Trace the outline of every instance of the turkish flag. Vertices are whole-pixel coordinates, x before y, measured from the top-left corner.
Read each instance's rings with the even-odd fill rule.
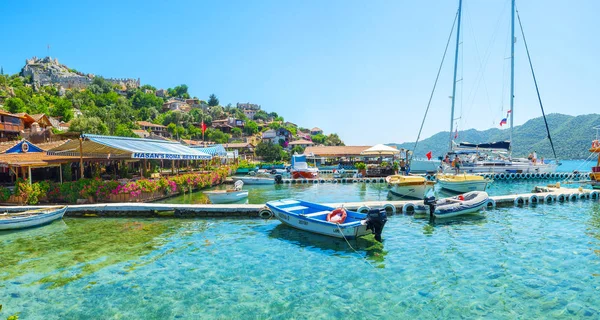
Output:
[[[431,160],[432,156],[432,152],[431,151],[427,153],[426,156],[428,160]]]
[[[204,134],[207,128],[206,124],[205,124],[203,120],[201,124],[202,133]]]

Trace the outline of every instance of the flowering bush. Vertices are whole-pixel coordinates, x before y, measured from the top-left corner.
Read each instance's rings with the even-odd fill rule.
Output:
[[[10,189],[0,186],[0,202],[4,202],[8,200],[10,197],[12,193]]]

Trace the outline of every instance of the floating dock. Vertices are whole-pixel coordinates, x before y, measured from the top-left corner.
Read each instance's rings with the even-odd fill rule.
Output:
[[[151,203],[111,203],[109,204],[96,204],[74,205],[68,206],[66,216],[77,217],[168,217],[185,218],[206,217],[269,218],[273,215],[264,204],[222,204],[218,205],[208,204],[195,205]],[[560,202],[571,202],[581,200],[599,200],[600,192],[595,190],[567,188],[551,188],[546,192],[531,193],[497,196],[491,196],[487,204],[487,209],[493,209],[499,207],[522,206],[549,204]],[[389,214],[410,214],[414,212],[415,206],[422,204],[421,200],[406,200],[404,201],[373,201],[342,203],[327,203],[328,206],[337,207],[342,205],[350,210],[363,211],[373,208],[385,208]],[[18,212],[49,207],[50,206],[6,206],[0,208],[0,212]]]
[[[553,173],[483,173],[477,174],[487,179],[503,181],[516,180],[574,180],[579,182],[582,181],[589,180],[590,176],[590,172],[557,172]],[[348,184],[349,183],[386,183],[385,178],[383,177],[366,177],[362,178],[328,178],[306,179],[292,179],[286,178],[282,179],[282,184],[307,184],[336,183]],[[435,174],[421,175],[430,181],[435,181]]]

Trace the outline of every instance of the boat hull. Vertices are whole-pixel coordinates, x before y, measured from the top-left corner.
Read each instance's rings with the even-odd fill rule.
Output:
[[[284,224],[297,229],[322,235],[338,238],[354,239],[361,236],[372,234],[371,229],[367,230],[367,226],[358,220],[347,223],[338,224],[315,218],[310,213],[311,208],[305,207],[306,202],[296,202],[300,206],[286,209],[281,206],[294,200],[280,200],[278,201],[271,201],[266,203],[267,207],[273,212],[274,216]],[[319,210],[316,214],[324,217],[335,208],[317,205],[317,209],[312,208],[312,211]],[[366,215],[353,212],[348,212],[349,216],[352,215],[358,217],[366,217]],[[286,211],[293,209],[295,212]]]
[[[317,171],[299,170],[292,170],[291,173],[293,179],[314,179],[318,178],[318,173]]]
[[[423,199],[424,196],[428,189],[433,187],[429,184],[419,183],[421,184],[407,185],[391,185],[389,191],[393,195],[397,197],[408,198],[419,199]]]
[[[458,216],[476,213],[478,212],[486,206],[489,199],[488,193],[484,192],[474,192],[470,193],[476,195],[473,199],[458,203],[448,203],[440,205],[435,209],[434,214],[435,217],[441,219],[446,218],[450,218]],[[459,197],[454,197],[449,200],[455,200]],[[469,192],[463,196],[469,197]]]
[[[246,185],[271,185],[275,183],[275,181],[273,178],[255,177],[250,176],[246,177],[233,177],[234,181],[241,181]]]
[[[413,173],[418,173],[437,172],[440,166],[441,162],[442,161],[436,160],[412,159],[410,165],[410,172]]]
[[[8,219],[0,219],[0,230],[11,230],[29,228],[40,226],[50,223],[63,217],[65,213],[67,208],[65,207],[50,211],[47,213],[39,214],[31,216],[23,217],[16,217]]]
[[[442,179],[438,179],[438,184],[441,188],[450,191],[460,193],[464,193],[474,191],[484,191],[487,187],[488,181],[484,180],[476,181],[450,181]]]
[[[208,197],[212,204],[216,204],[231,203],[240,201],[244,199],[248,198],[248,190],[243,190],[241,191],[226,191],[222,192],[218,191],[210,191],[204,192]]]
[[[535,165],[531,164],[515,163],[505,162],[507,163],[501,163],[486,165],[471,165],[467,164],[461,165],[459,173],[504,173],[510,172],[529,173],[546,173],[555,172],[558,166],[554,164]],[[456,172],[454,168],[445,164],[443,167],[443,173],[454,173]]]

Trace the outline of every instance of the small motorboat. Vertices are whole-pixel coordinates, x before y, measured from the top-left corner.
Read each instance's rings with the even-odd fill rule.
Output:
[[[319,169],[314,167],[310,167],[306,161],[306,155],[292,155],[291,162],[291,167],[290,172],[293,179],[314,179],[318,178],[319,173]]]
[[[305,201],[290,199],[284,199],[284,200],[270,201],[265,204],[282,223],[295,228],[319,234],[339,238],[351,239],[370,234],[375,234],[376,241],[381,241],[381,234],[384,226],[387,221],[387,216],[384,209],[373,209],[366,214],[350,211],[343,208],[335,208]]]
[[[433,187],[434,183],[427,180],[424,176],[410,175],[391,175],[385,178],[388,184],[389,192],[396,197],[409,198],[422,199],[427,191]]]
[[[250,185],[271,185],[275,184],[275,178],[270,176],[232,176],[233,180],[237,182],[237,181],[241,181],[245,184]]]
[[[34,210],[22,211],[24,212],[6,213],[0,214],[0,230],[9,230],[27,228],[40,226],[62,218],[66,212],[67,206],[55,206],[57,207],[52,207]]]
[[[248,190],[242,190],[244,183],[243,181],[236,181],[234,184],[234,189],[219,190],[209,191],[205,191],[204,194],[207,195],[211,203],[216,204],[231,203],[239,201],[248,197]]]
[[[465,173],[461,174],[439,174],[436,176],[438,185],[443,189],[458,193],[464,193],[472,191],[485,191],[488,184],[492,180],[487,179],[480,175],[468,174]]]
[[[423,205],[417,205],[415,208],[415,218],[424,217],[428,217],[430,212],[433,210],[433,214],[435,218],[447,218],[476,213],[486,206],[489,200],[489,197],[487,193],[482,191],[473,191],[453,197],[435,200],[435,197],[426,197]]]

